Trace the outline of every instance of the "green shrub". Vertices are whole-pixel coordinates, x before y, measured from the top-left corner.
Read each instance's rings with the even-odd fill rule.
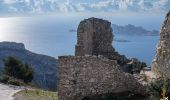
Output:
[[[167,100],[166,99],[167,92],[166,94],[167,90],[167,84],[166,79],[167,78],[163,77],[163,81],[162,90],[162,94],[161,92],[162,98],[163,100]]]
[[[27,65],[29,64],[24,64],[20,61],[17,59],[13,57],[8,57],[8,58],[4,60],[4,64],[5,66],[4,70],[4,74],[9,76],[12,77],[17,78],[15,79],[20,79],[27,83],[32,81],[33,77],[33,72],[32,68]]]
[[[23,81],[9,76],[7,75],[3,75],[1,76],[0,77],[0,82],[7,84],[10,84],[18,86],[24,86],[25,84]]]
[[[1,75],[0,78],[0,82],[4,83],[8,83],[8,82],[10,78],[9,76],[5,75]]]
[[[169,93],[170,95],[169,89],[170,91],[170,79],[166,79],[165,77],[161,77],[161,78],[156,79],[150,83],[151,87],[150,85],[150,91],[153,93],[150,93],[158,98],[161,98],[161,100],[165,100],[163,99],[167,100],[165,98],[170,96]]]
[[[8,84],[19,86],[24,86],[25,84],[23,81],[15,78],[10,79],[8,80]]]

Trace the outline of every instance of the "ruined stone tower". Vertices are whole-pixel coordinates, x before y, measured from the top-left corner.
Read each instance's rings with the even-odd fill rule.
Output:
[[[75,54],[76,56],[93,55],[103,55],[108,53],[112,53],[115,52],[114,48],[112,46],[113,36],[112,32],[111,23],[105,20],[101,19],[93,18],[88,18],[90,19],[86,19],[80,22],[79,26],[77,30],[77,44],[75,48],[76,49]]]
[[[123,55],[121,55],[117,52],[115,50],[112,45],[113,37],[112,29],[111,24],[109,21],[101,19],[95,18],[91,17],[93,18],[86,19],[80,22],[80,23],[77,30],[77,43],[75,47],[75,55],[78,56],[93,55],[98,56],[100,55],[107,58],[112,60],[116,60],[119,65],[121,65],[120,67],[123,71],[131,73],[132,72],[139,72],[141,68],[143,65],[143,63],[142,63],[136,59],[128,59]],[[129,62],[131,62],[131,65],[128,65]]]
[[[58,88],[58,96],[59,100],[84,100],[85,97],[90,96],[103,94],[112,93],[130,92],[145,95],[146,93],[145,88],[136,80],[135,79],[132,74],[126,73],[127,72],[132,72],[131,68],[132,70],[133,68],[133,72],[137,70],[136,69],[140,71],[142,65],[140,62],[136,61],[137,62],[132,62],[131,65],[126,64],[131,61],[124,56],[123,56],[117,53],[112,46],[113,35],[112,32],[111,23],[105,20],[94,18],[91,18],[81,21],[79,27],[78,25],[77,41],[75,53],[76,56],[60,56],[58,62],[59,60],[58,75],[58,83],[59,81]],[[130,71],[125,70],[127,71],[121,69],[130,69]],[[100,100],[98,99],[91,99],[94,100]]]
[[[166,75],[166,78],[170,79],[170,11],[169,11],[165,18],[165,20],[162,27],[160,34],[160,40],[157,46],[157,51],[155,59],[153,60],[152,71],[158,75],[163,74],[165,77]]]

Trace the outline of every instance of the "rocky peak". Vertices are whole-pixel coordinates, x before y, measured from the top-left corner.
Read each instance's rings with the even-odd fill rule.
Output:
[[[157,51],[156,56],[153,62],[152,68],[153,72],[157,74],[158,75],[162,74],[166,76],[166,77],[170,79],[170,75],[169,70],[170,72],[170,65],[169,67],[170,63],[170,13],[169,11],[165,18],[165,20],[162,26],[162,28],[160,34],[160,40],[157,47]]]
[[[0,49],[10,49],[21,50],[25,50],[25,47],[23,43],[9,42],[0,42]]]

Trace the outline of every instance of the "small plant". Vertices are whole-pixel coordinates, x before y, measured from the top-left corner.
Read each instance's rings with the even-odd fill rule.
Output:
[[[168,100],[168,97],[166,97],[167,93],[167,82],[165,76],[162,75],[162,82],[163,82],[161,90],[162,90],[161,95],[163,97],[159,100]]]
[[[35,91],[38,96],[40,94],[38,90]]]
[[[166,97],[167,93],[167,80],[164,74],[157,69],[156,70],[157,74],[157,78],[160,79],[161,79],[162,83],[161,90],[161,99],[159,100],[168,100],[168,97]]]
[[[10,84],[18,86],[24,86],[25,84],[22,80],[11,77],[10,78],[7,83]]]
[[[0,82],[5,83],[5,84],[8,83],[8,82],[10,78],[9,76],[5,75],[2,74],[0,77]]]
[[[20,91],[14,95],[14,98],[18,98],[15,100],[58,100],[57,93],[57,92],[46,91],[38,89],[28,89],[26,93],[25,90]]]
[[[145,72],[145,69],[144,68],[146,67],[142,68],[143,79],[144,77],[143,81],[147,82],[148,81],[148,77]]]
[[[167,80],[165,75],[160,71],[158,66],[156,64],[154,68],[155,69],[153,69],[155,74],[157,78],[156,77],[157,81],[158,82],[154,82],[156,83],[155,86],[153,86],[156,91],[161,95],[161,99],[159,100],[168,100],[167,94],[168,84],[168,80]]]
[[[27,92],[28,94],[28,89],[27,88],[24,89],[26,94]]]
[[[167,89],[166,84],[166,80],[167,79],[163,78],[163,82],[162,91],[162,96],[163,100],[166,98],[166,91]]]

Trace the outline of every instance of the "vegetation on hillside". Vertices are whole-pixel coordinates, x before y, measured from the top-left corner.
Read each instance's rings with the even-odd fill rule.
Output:
[[[14,100],[58,100],[57,93],[57,92],[44,91],[42,90],[37,89],[33,89],[31,90],[23,90],[19,92],[14,95]]]
[[[14,57],[9,57],[6,59],[4,59],[4,66],[5,66],[4,68],[3,75],[1,75],[0,80],[1,82],[15,85],[25,85],[23,84],[28,83],[32,81],[34,72],[33,71],[31,67],[27,64],[25,64],[19,60]]]
[[[29,67],[28,64],[24,64],[20,61],[17,59],[13,57],[8,57],[8,58],[4,60],[4,63],[5,67],[4,72],[5,74],[15,78],[20,79],[27,83],[27,82],[31,82],[33,78],[33,72],[32,68]]]

